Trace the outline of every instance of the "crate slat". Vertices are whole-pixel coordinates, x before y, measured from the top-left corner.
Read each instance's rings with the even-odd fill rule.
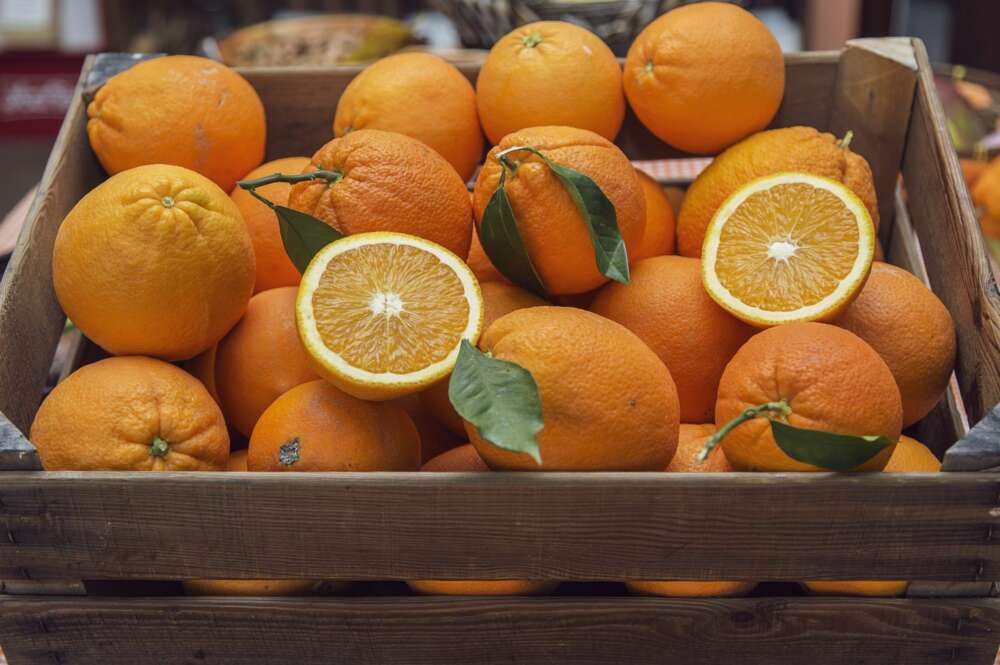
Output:
[[[305,665],[406,663],[410,665],[462,665],[488,663],[607,665],[611,663],[710,665],[739,662],[745,665],[883,663],[992,665],[1000,632],[1000,600],[916,600],[811,598],[667,599],[617,596],[568,598],[428,598],[410,597],[287,599],[124,599],[0,600],[0,637],[12,665],[134,665],[138,663],[185,665],[204,662],[219,665]]]
[[[1000,580],[1000,516],[997,478],[988,474],[659,474],[655,473],[449,474],[379,473],[279,474],[174,473],[170,474],[70,472],[50,473],[10,472],[0,487],[0,577],[111,579],[260,578],[372,579],[457,578],[524,578],[578,580],[665,579],[909,579],[972,581]]]

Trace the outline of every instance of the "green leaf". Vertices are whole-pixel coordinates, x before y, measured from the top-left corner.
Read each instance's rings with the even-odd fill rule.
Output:
[[[836,471],[849,471],[865,463],[893,442],[884,436],[856,436],[799,428],[787,424],[776,420],[771,420],[772,433],[779,447],[792,458],[800,462]]]
[[[485,354],[464,339],[449,384],[449,398],[459,415],[476,427],[481,437],[498,447],[509,451],[529,454],[540,465],[541,457],[536,435],[544,428],[540,395],[531,373],[516,363],[495,359]]]
[[[544,298],[545,292],[542,283],[529,257],[520,234],[511,204],[505,190],[506,168],[503,168],[497,188],[485,208],[479,231],[481,243],[486,254],[497,269],[515,284]]]
[[[345,236],[318,219],[306,213],[280,205],[274,205],[273,209],[278,219],[281,236],[285,250],[292,262],[300,273],[304,273],[313,257],[325,246]]]
[[[557,164],[545,158],[548,165],[560,179],[579,210],[587,226],[595,252],[597,265],[601,273],[610,279],[623,283],[628,283],[630,279],[627,253],[625,243],[621,236],[614,206],[597,184],[589,177],[571,168]]]

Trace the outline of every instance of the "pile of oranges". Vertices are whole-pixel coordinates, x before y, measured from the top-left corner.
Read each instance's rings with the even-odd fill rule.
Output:
[[[110,177],[79,201],[60,227],[51,263],[56,294],[68,317],[111,357],[81,368],[54,389],[39,409],[30,434],[49,470],[452,471],[935,471],[940,466],[928,448],[900,433],[934,409],[949,381],[956,351],[953,324],[944,304],[915,276],[879,260],[877,200],[871,170],[849,141],[808,127],[768,129],[783,99],[784,65],[777,42],[754,16],[731,4],[707,2],[675,9],[650,24],[633,43],[623,68],[600,38],[573,24],[546,21],[518,28],[494,45],[473,87],[457,69],[432,54],[410,53],[384,58],[355,77],[331,113],[333,139],[310,156],[286,156],[263,164],[266,140],[265,110],[252,87],[237,72],[199,57],[169,56],[141,63],[107,81],[88,109],[90,145]],[[657,138],[683,151],[718,154],[676,205],[613,144],[628,107]],[[412,581],[424,593],[542,593],[552,586],[539,581]],[[746,594],[752,582],[634,581],[635,592],[671,595]],[[314,590],[313,581],[244,583],[192,582],[191,593],[294,593]],[[822,593],[898,594],[906,582],[810,583]],[[471,196],[465,183],[478,171]]]

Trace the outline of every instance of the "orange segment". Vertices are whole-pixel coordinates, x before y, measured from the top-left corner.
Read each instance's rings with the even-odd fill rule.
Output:
[[[473,274],[461,259],[437,244],[406,234],[377,232],[353,235],[329,245],[315,257],[303,277],[297,304],[297,316],[301,340],[323,376],[345,391],[363,399],[389,399],[422,389],[448,373],[453,366],[461,340],[477,341],[482,318],[482,298]]]
[[[835,181],[802,173],[783,173],[755,180],[736,191],[719,209],[707,230],[703,254],[703,273],[706,289],[719,304],[744,321],[760,327],[795,321],[827,320],[837,315],[853,300],[868,274],[874,251],[874,226],[862,202],[846,187]]]

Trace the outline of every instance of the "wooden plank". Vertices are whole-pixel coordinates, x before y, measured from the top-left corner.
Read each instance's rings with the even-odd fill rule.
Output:
[[[76,202],[99,181],[104,174],[91,151],[85,134],[86,112],[80,94],[82,81],[93,59],[87,58],[81,78],[40,183],[39,190],[0,286],[0,359],[0,409],[19,429],[26,430],[39,403],[56,344],[63,327],[64,316],[55,298],[51,278],[51,255],[54,239],[60,222]]]
[[[71,576],[86,579],[289,578],[345,579],[506,578],[581,580],[662,579],[905,579],[980,581],[1000,578],[1000,512],[997,508],[998,479],[986,474],[696,474],[618,473],[565,474],[259,473],[9,473],[0,485],[0,552],[0,576],[25,570],[32,579]]]
[[[35,447],[24,435],[4,414],[0,411],[0,471],[36,471],[42,469]]]
[[[48,600],[0,599],[0,639],[12,665],[134,665],[138,663],[181,665],[204,662],[216,665],[305,665],[406,663],[410,665],[462,665],[486,663],[605,665],[610,663],[712,665],[737,661],[745,665],[878,663],[991,665],[995,656],[1000,625],[1000,600],[938,600],[804,598],[677,599],[613,596],[609,597],[483,598],[411,597],[280,599],[216,599],[210,598],[130,599],[108,598]]]
[[[912,223],[920,239],[929,277],[934,290],[948,308],[956,324],[958,336],[958,349],[956,374],[970,422],[978,422],[1000,401],[1000,294],[993,279],[979,227],[946,129],[940,104],[935,94],[932,74],[923,45],[915,40],[914,51],[919,66],[917,93],[914,100],[903,162],[903,173]],[[1000,439],[992,439],[994,449],[1000,446]]]
[[[916,72],[912,46],[908,38],[896,39],[862,39],[849,41],[840,59],[830,110],[830,132],[843,137],[848,131],[853,132],[850,148],[866,158],[871,168],[878,198],[881,223],[880,236],[884,242],[889,236],[895,211],[895,194],[916,83]]]

